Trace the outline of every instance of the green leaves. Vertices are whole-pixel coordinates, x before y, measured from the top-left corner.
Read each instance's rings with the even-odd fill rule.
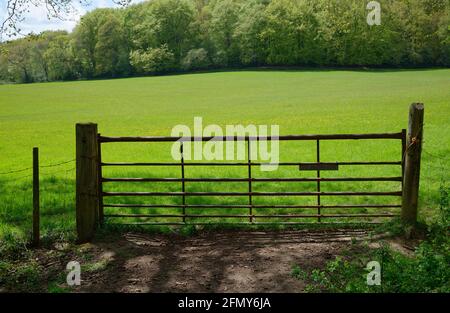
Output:
[[[279,66],[372,66],[394,67],[415,66],[450,66],[449,5],[448,0],[379,0],[381,7],[381,25],[367,25],[367,1],[353,0],[228,0],[218,1],[186,0],[153,0],[119,9],[97,9],[84,15],[72,34],[48,32],[0,44],[0,80],[23,82],[101,77],[121,77],[136,73],[146,74],[214,67],[230,67],[274,65]]]
[[[174,68],[174,64],[175,60],[174,54],[168,49],[168,45],[165,44],[158,48],[151,48],[144,51],[140,50],[132,51],[130,55],[130,61],[137,71],[147,74],[152,73],[162,73],[170,70]]]
[[[387,245],[383,245],[379,248],[370,250],[364,249],[354,252],[345,258],[339,257],[327,263],[324,269],[315,269],[308,273],[301,275],[297,273],[304,273],[300,268],[294,266],[293,276],[299,279],[304,279],[310,283],[305,291],[350,292],[386,292],[390,293],[429,292],[450,292],[450,248],[450,241],[447,235],[445,241],[434,241],[434,235],[426,241],[420,244],[414,256],[409,257],[392,250]],[[367,286],[366,280],[367,271],[364,265],[370,260],[377,260],[381,265],[381,286]]]

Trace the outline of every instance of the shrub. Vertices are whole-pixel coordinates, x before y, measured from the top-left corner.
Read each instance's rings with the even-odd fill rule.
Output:
[[[448,233],[450,216],[448,187],[442,185],[440,189],[440,219],[428,227],[428,237],[417,248],[412,258],[391,250],[386,244],[380,248],[371,250],[365,249],[354,254],[349,258],[336,257],[333,261],[327,263],[324,269],[315,269],[310,272],[303,271],[297,266],[292,269],[292,276],[306,280],[309,284],[305,290],[310,291],[357,292],[450,292],[450,238]],[[367,286],[366,281],[367,271],[364,266],[373,259],[381,264],[381,286]]]
[[[306,290],[315,292],[319,291],[334,292],[381,292],[385,293],[450,292],[450,269],[448,265],[450,261],[449,245],[436,245],[427,241],[420,245],[416,252],[415,257],[411,258],[393,251],[387,246],[364,253],[353,255],[350,260],[339,257],[332,261],[328,262],[324,269],[314,269],[310,273],[297,268],[292,273],[295,278],[304,279],[308,282]],[[367,271],[364,266],[373,259],[381,264],[381,286],[370,286],[366,284]]]
[[[141,50],[132,51],[130,54],[130,62],[131,64],[137,72],[146,74],[167,72],[174,69],[175,63],[174,54],[169,50],[167,45],[165,44],[158,48],[151,48],[145,51]]]

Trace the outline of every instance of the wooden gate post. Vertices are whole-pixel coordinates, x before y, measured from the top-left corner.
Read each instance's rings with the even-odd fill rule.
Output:
[[[89,123],[87,124],[76,124],[76,220],[77,226],[78,242],[81,243],[91,240],[93,236],[98,223],[99,210],[98,179],[98,171],[99,173],[98,161],[97,124]]]
[[[39,183],[39,152],[38,147],[34,147],[33,150],[33,212],[32,217],[33,215],[32,232],[32,242],[34,247],[38,247],[40,242],[40,206]]]
[[[401,217],[405,223],[414,225],[417,221],[418,198],[419,194],[420,164],[423,133],[424,104],[418,103],[414,103],[410,106],[408,131],[405,155],[404,156],[404,171],[403,184],[402,207]]]

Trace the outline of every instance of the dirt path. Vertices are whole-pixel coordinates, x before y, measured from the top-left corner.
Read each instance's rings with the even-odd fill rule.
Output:
[[[350,246],[352,238],[358,240],[366,239],[366,232],[361,230],[344,230],[320,231],[249,232],[237,231],[223,231],[199,234],[189,237],[137,234],[125,234],[111,240],[101,239],[86,247],[87,251],[93,255],[92,264],[106,265],[103,270],[82,273],[82,284],[76,291],[113,292],[301,292],[305,286],[302,281],[291,277],[292,266],[297,264],[304,269],[318,268]]]

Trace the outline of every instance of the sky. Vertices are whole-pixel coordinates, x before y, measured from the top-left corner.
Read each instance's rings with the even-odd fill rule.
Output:
[[[73,7],[75,8],[75,12],[67,16],[62,20],[55,18],[48,19],[44,3],[44,0],[35,1],[42,4],[37,7],[30,4],[30,12],[24,15],[24,21],[20,23],[20,29],[23,34],[27,34],[31,32],[36,33],[46,30],[64,30],[71,31],[79,20],[81,16],[87,12],[97,8],[114,7],[118,7],[118,5],[114,4],[112,0],[88,0],[89,4],[84,6],[80,5],[79,0],[73,0]],[[7,0],[0,0],[0,24],[6,16],[6,12]],[[145,0],[132,0],[132,3],[137,3]]]

